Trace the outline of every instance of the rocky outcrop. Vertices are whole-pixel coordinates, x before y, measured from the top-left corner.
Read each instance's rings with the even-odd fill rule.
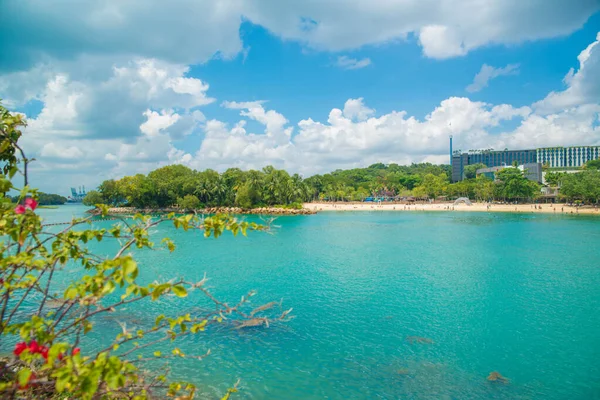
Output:
[[[293,209],[270,207],[264,207],[249,209],[245,209],[237,207],[210,207],[204,209],[196,210],[196,213],[201,214],[214,214],[218,213],[237,214],[275,215],[305,215],[316,214],[316,211],[304,208],[300,209]],[[148,214],[158,214],[174,212],[177,213],[183,213],[186,211],[176,208],[154,209],[138,209],[130,207],[114,207],[109,209],[109,214],[133,214],[137,213]]]

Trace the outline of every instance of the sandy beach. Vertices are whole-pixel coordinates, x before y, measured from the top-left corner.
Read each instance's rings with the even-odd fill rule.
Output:
[[[450,203],[414,204],[383,204],[379,205],[372,203],[305,203],[303,207],[320,212],[333,211],[341,212],[346,211],[446,211],[487,212],[537,213],[573,214],[600,215],[600,209],[588,206],[584,207],[573,207],[561,203],[557,204],[520,204],[516,205],[502,204],[491,204],[488,210],[488,203],[473,203],[470,206],[465,204],[454,205],[451,201]]]

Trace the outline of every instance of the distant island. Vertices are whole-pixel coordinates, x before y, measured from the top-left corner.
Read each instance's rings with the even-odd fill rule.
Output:
[[[67,198],[57,194],[51,194],[40,192],[38,192],[39,199],[38,200],[38,204],[41,206],[49,206],[62,205],[67,202]],[[10,199],[15,203],[19,201],[19,196],[14,196]]]

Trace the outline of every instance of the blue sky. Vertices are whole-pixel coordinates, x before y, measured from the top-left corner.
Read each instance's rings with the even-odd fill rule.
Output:
[[[373,64],[357,70],[342,70],[335,66],[336,54],[304,50],[298,42],[284,42],[259,26],[246,22],[240,28],[245,44],[251,48],[246,57],[242,54],[230,61],[215,60],[192,68],[190,75],[212,82],[211,94],[218,98],[242,101],[268,99],[270,105],[294,122],[304,118],[325,119],[332,108],[339,107],[349,98],[364,97],[370,106],[383,113],[395,110],[405,110],[419,118],[424,117],[443,99],[453,96],[468,96],[473,100],[497,104],[506,103],[518,106],[528,105],[542,98],[551,91],[563,89],[562,79],[569,69],[577,67],[577,55],[594,40],[600,27],[600,13],[596,13],[582,28],[571,35],[508,46],[491,46],[475,50],[467,56],[443,60],[433,60],[423,56],[415,39],[369,46],[342,54],[355,59],[369,58]],[[500,67],[510,64],[520,64],[519,75],[500,78],[490,87],[471,95],[465,89],[484,63]],[[216,104],[214,112],[219,112]]]
[[[270,164],[307,175],[380,162],[448,162],[447,137],[454,134],[456,148],[522,148],[557,145],[600,144],[599,114],[600,108],[600,4],[599,0],[543,1],[492,0],[483,2],[445,0],[369,1],[362,0],[286,2],[266,0],[230,1],[174,0],[166,11],[159,1],[102,2],[63,0],[52,4],[26,0],[7,0],[0,4],[0,51],[11,56],[0,58],[0,97],[10,109],[26,114],[30,122],[22,142],[36,159],[33,180],[42,190],[64,192],[72,185],[96,186],[104,179],[148,171],[159,166],[180,162],[196,169],[259,168]]]

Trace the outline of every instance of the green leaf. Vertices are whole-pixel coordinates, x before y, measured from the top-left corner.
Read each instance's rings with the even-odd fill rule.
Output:
[[[186,297],[187,295],[187,291],[183,286],[179,285],[175,286],[174,285],[171,289],[174,294],[179,297]]]
[[[18,371],[18,381],[20,386],[22,387],[26,386],[29,381],[32,374],[31,370],[27,368],[24,368]]]
[[[116,287],[113,281],[109,280],[110,281],[107,281],[102,290],[102,294],[108,294],[112,293],[115,289]]]
[[[93,324],[90,322],[86,320],[83,322],[84,330],[84,334],[86,334],[92,330],[93,328]]]
[[[122,263],[123,268],[124,272],[126,275],[130,275],[132,279],[136,278],[138,274],[138,269],[137,264],[132,258],[128,257],[128,258],[124,259]]]
[[[73,299],[77,296],[78,292],[76,288],[71,287],[65,291],[64,298],[67,299]]]

